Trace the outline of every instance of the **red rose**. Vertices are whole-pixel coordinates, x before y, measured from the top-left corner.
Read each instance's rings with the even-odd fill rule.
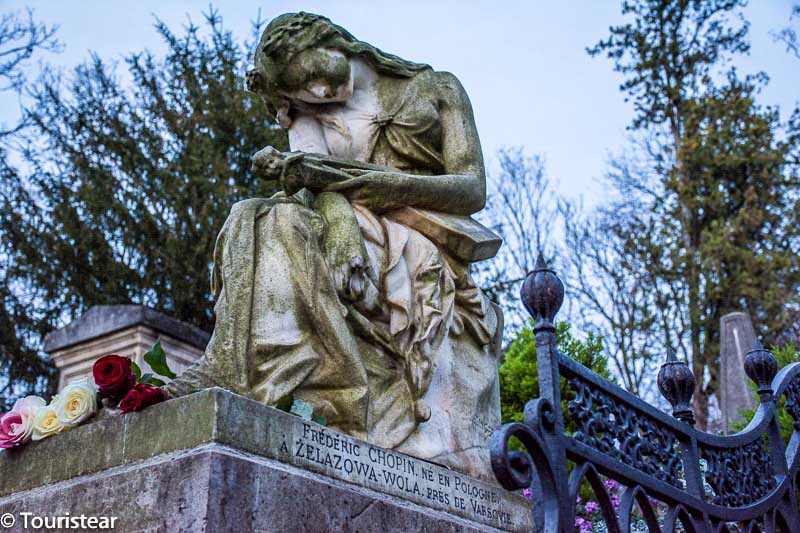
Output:
[[[162,388],[143,383],[134,386],[119,403],[119,408],[122,412],[127,413],[141,410],[152,405],[168,400],[170,398]]]
[[[135,384],[135,377],[131,369],[131,361],[127,358],[115,354],[111,354],[98,359],[93,366],[93,375],[95,383],[101,396],[107,398],[114,400],[118,400],[126,395]]]

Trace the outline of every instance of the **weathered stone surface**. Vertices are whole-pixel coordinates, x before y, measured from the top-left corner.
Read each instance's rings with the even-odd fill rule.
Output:
[[[45,347],[59,371],[58,391],[70,382],[90,375],[94,361],[107,354],[114,353],[133,359],[144,372],[151,372],[150,366],[142,359],[156,340],[160,340],[167,355],[168,364],[173,371],[180,373],[201,357],[210,337],[204,331],[143,306],[133,305],[104,305],[92,307],[83,315],[65,327],[46,335]]]
[[[45,339],[44,349],[48,352],[54,351],[123,329],[139,325],[144,325],[201,349],[205,348],[210,337],[207,333],[195,327],[154,310],[141,305],[100,305],[92,307],[82,316],[63,328],[48,334]]]
[[[101,474],[83,477],[0,499],[0,514],[11,513],[17,518],[17,532],[23,525],[21,512],[29,512],[39,516],[95,516],[116,517],[116,531],[133,531],[284,532],[314,532],[333,531],[352,532],[497,531],[491,528],[355,486],[341,483],[254,455],[239,453],[215,443],[107,471]]]
[[[473,522],[476,531],[491,527],[514,530],[530,529],[530,515],[526,500],[497,487],[429,463],[367,443],[219,389],[212,389],[157,405],[139,413],[105,419],[25,447],[0,453],[0,512],[26,510],[66,511],[100,515],[114,512],[137,530],[161,531],[165,520],[176,519],[177,530],[356,531],[425,531],[443,519],[441,531],[469,529],[466,521]],[[241,528],[211,527],[215,524],[237,524],[241,520]],[[128,514],[125,502],[134,497],[134,510]],[[44,505],[55,499],[63,507]]]
[[[502,244],[502,239],[492,231],[470,217],[448,214],[408,207],[394,211],[391,215],[392,219],[413,228],[436,242],[442,243],[448,251],[463,261],[474,262],[492,258],[496,255]]]
[[[756,403],[750,384],[751,383],[744,370],[744,362],[747,352],[752,349],[756,337],[750,316],[746,313],[740,312],[725,314],[721,319],[720,382],[720,402],[722,431],[728,432],[734,422],[742,421],[742,410],[755,407]]]
[[[454,75],[388,54],[355,37],[323,16],[292,12],[270,20],[254,53],[254,67],[248,74],[248,88],[258,94],[288,132],[291,153],[266,146],[252,157],[252,174],[283,189],[271,198],[254,198],[236,203],[221,231],[214,252],[213,284],[216,318],[214,335],[202,358],[166,386],[171,397],[218,385],[271,406],[290,395],[307,403],[331,427],[379,446],[445,465],[473,477],[492,479],[486,444],[491,431],[500,424],[498,364],[501,314],[471,278],[469,264],[493,256],[502,242],[496,235],[469,217],[483,208],[486,201],[485,167],[468,94]]]

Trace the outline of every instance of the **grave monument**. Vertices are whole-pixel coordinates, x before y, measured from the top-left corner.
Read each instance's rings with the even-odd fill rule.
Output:
[[[209,335],[204,331],[144,306],[136,305],[96,305],[68,325],[46,336],[43,348],[50,356],[59,372],[57,390],[61,391],[69,382],[91,375],[92,366],[97,359],[109,353],[115,353],[131,359],[145,372],[152,371],[142,357],[156,340],[160,340],[165,350],[170,368],[179,373],[199,359],[208,343]]]
[[[530,530],[531,519],[528,501],[497,486],[491,471],[488,440],[500,421],[498,363],[503,316],[470,278],[470,264],[494,256],[502,241],[469,216],[484,208],[486,187],[480,144],[467,94],[455,76],[383,52],[321,16],[298,12],[277,17],[268,24],[254,53],[255,67],[247,73],[247,88],[261,95],[290,138],[290,153],[266,147],[253,156],[253,173],[279,194],[237,203],[220,232],[213,258],[212,288],[216,299],[216,327],[202,357],[165,387],[173,399],[126,416],[108,416],[39,442],[0,453],[0,513],[24,513],[116,515],[124,530],[229,531],[459,531]],[[311,408],[301,417],[276,410],[287,398]]]
[[[502,316],[470,278],[469,263],[494,255],[501,241],[468,216],[484,208],[486,189],[481,149],[469,100],[456,76],[382,52],[321,16],[303,13],[279,16],[268,25],[254,53],[255,67],[248,74],[248,89],[261,95],[289,134],[290,154],[266,147],[255,155],[252,169],[261,179],[279,182],[282,191],[272,198],[246,200],[235,205],[219,236],[214,256],[213,287],[216,298],[216,326],[205,355],[167,388],[173,397],[201,388],[219,386],[271,406],[290,395],[309,403],[332,429],[478,477],[490,478],[487,439],[500,420],[497,366]]]
[[[744,369],[745,356],[753,347],[756,337],[750,316],[743,312],[735,312],[724,315],[721,319],[720,354],[720,402],[722,430],[726,433],[732,430],[732,424],[743,420],[742,411],[756,407],[756,402]]]

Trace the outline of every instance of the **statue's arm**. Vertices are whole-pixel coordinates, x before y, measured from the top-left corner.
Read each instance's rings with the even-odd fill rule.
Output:
[[[435,79],[438,94],[443,133],[443,155],[446,174],[431,176],[409,174],[393,171],[370,171],[352,179],[330,185],[327,189],[343,191],[350,199],[375,209],[391,209],[410,206],[469,216],[485,207],[486,195],[485,173],[480,144],[469,99],[457,78],[450,73],[437,73]]]

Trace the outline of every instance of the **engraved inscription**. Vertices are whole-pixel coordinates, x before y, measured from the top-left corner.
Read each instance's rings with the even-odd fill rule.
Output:
[[[309,422],[292,421],[299,426],[294,431],[284,432],[275,443],[278,457],[284,456],[292,463],[300,465],[313,465],[325,472],[354,483],[397,495],[404,496],[411,500],[505,529],[524,529],[527,522],[527,510],[517,501],[509,501],[509,495],[502,489],[412,457],[380,448]],[[520,508],[524,514],[520,518]]]

